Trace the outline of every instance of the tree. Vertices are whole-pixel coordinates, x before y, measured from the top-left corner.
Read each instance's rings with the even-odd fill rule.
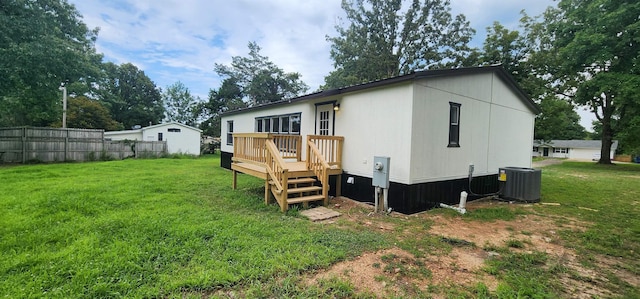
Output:
[[[640,91],[637,83],[640,72],[638,65],[640,61],[640,43],[637,38],[640,34],[640,2],[633,0],[561,0],[558,4],[558,8],[550,8],[547,12],[548,34],[554,38],[554,45],[559,58],[558,71],[554,78],[559,84],[559,91],[568,97],[576,104],[588,106],[602,125],[602,140],[601,157],[598,163],[611,164],[609,153],[616,130],[613,124],[614,119],[623,117],[623,107],[636,105],[634,99]]]
[[[118,66],[112,63],[103,64],[104,78],[100,84],[102,89],[99,92],[100,98],[110,110],[112,117],[126,128],[130,128],[136,125],[144,125],[157,124],[161,122],[164,116],[164,108],[160,91],[145,73],[130,63],[128,63]]]
[[[580,139],[584,139],[587,135],[584,127],[579,124],[580,117],[574,110],[572,105],[567,101],[556,98],[553,95],[540,100],[539,106],[541,110],[541,114],[536,117],[534,133],[534,139],[543,140],[547,141],[557,139],[563,140]]]
[[[265,56],[260,55],[261,48],[254,42],[248,43],[249,53],[249,57],[233,56],[231,66],[215,63],[215,71],[222,77],[228,79],[232,79],[233,83],[239,87],[241,92],[242,98],[247,98],[251,106],[283,100],[283,99],[295,97],[308,90],[308,86],[300,79],[301,75],[298,73],[285,73],[282,69],[278,67]]]
[[[197,107],[198,115],[205,120],[200,123],[199,127],[203,132],[204,135],[219,137],[221,133],[220,122],[220,117],[222,113],[247,107],[246,103],[242,99],[242,91],[236,80],[233,78],[228,78],[223,81],[221,87],[217,90],[210,90],[209,94],[209,98],[207,102],[198,104]]]
[[[61,94],[58,88],[62,82],[75,82],[98,75],[101,55],[96,54],[94,43],[97,37],[98,29],[90,29],[81,21],[82,17],[73,5],[64,0],[3,0],[0,7],[0,70],[0,126],[30,125],[35,126],[47,126],[60,119],[62,115]]]
[[[90,99],[84,96],[78,96],[69,98],[68,105],[67,126],[71,128],[102,129],[108,131],[119,130],[123,129],[122,125],[112,119],[108,109],[102,105],[99,101]]]
[[[482,50],[478,56],[479,64],[492,64],[501,63],[520,85],[526,93],[530,95],[539,105],[541,112],[536,118],[534,138],[543,140],[564,139],[583,139],[586,135],[586,130],[579,124],[580,117],[570,103],[557,97],[553,90],[547,87],[552,83],[546,80],[544,76],[540,76],[536,70],[543,69],[547,63],[546,56],[538,55],[536,46],[540,44],[540,38],[533,36],[543,31],[531,32],[534,27],[528,25],[531,20],[525,13],[521,22],[522,34],[516,30],[509,30],[497,22],[487,29],[487,36],[483,44]]]
[[[187,87],[182,82],[178,81],[173,84],[168,86],[162,94],[163,101],[165,105],[165,120],[170,121],[174,121],[191,126],[195,126],[197,117],[195,109],[199,99],[197,99],[192,95]]]
[[[327,36],[327,40],[332,44],[330,53],[335,69],[325,79],[324,89],[336,88],[388,78],[432,67],[459,66],[471,52],[468,43],[475,32],[470,26],[464,15],[451,16],[448,0],[412,0],[408,8],[403,13],[402,0],[342,0],[342,6],[349,24],[335,26],[339,36],[333,37]]]

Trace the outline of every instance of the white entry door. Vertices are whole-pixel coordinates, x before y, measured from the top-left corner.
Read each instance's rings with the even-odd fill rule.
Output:
[[[318,135],[334,135],[334,115],[333,104],[329,103],[331,104],[320,105],[316,107],[316,126],[315,133]]]

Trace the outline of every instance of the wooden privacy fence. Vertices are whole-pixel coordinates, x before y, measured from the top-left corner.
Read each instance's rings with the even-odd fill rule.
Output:
[[[166,154],[167,149],[166,141],[136,141],[132,140],[118,141],[104,141],[104,131],[91,129],[34,128],[30,127],[13,127],[11,128],[0,128],[0,163],[25,163],[29,161],[54,162],[60,161],[85,161],[115,159],[123,159],[129,157],[157,157]]]

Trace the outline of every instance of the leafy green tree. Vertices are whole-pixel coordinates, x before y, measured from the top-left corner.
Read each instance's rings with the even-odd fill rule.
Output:
[[[102,57],[96,53],[94,44],[97,37],[98,29],[90,29],[81,21],[82,17],[73,5],[64,0],[2,0],[0,4],[0,54],[0,116],[0,126],[30,125],[35,126],[47,126],[59,120],[62,115],[61,94],[58,88],[62,82],[76,82],[97,76]]]
[[[522,34],[516,30],[509,30],[497,22],[487,29],[487,36],[483,44],[482,50],[478,56],[479,64],[494,64],[501,63],[527,93],[538,102],[541,112],[536,118],[534,138],[543,140],[562,139],[584,139],[587,131],[579,124],[580,117],[570,103],[557,97],[552,89],[548,88],[549,84],[547,77],[538,75],[535,70],[543,68],[546,63],[545,56],[533,56],[536,52],[536,47],[539,43],[537,38],[531,39],[536,32],[530,32],[532,27],[527,27],[528,20],[526,13],[521,24]]]
[[[200,123],[199,127],[203,132],[204,135],[216,137],[220,137],[221,131],[221,113],[248,107],[242,98],[242,90],[235,78],[228,78],[223,81],[221,87],[217,90],[210,90],[208,101],[197,105],[197,109],[199,117],[204,120]]]
[[[534,133],[534,139],[549,141],[555,139],[565,140],[578,139],[583,139],[587,136],[585,128],[580,125],[580,117],[574,110],[572,105],[568,102],[551,96],[544,98],[540,101],[539,106],[542,112],[536,119]]]
[[[199,100],[191,94],[188,88],[181,82],[178,81],[167,87],[162,94],[163,101],[165,106],[165,120],[169,121],[173,121],[192,126],[196,126],[196,106]]]
[[[111,118],[109,110],[99,101],[90,99],[85,96],[69,97],[68,104],[67,126],[71,128],[99,129],[103,129],[107,131],[119,130],[123,129],[122,125]]]
[[[101,83],[100,98],[109,109],[113,118],[127,129],[137,125],[143,126],[160,123],[164,117],[165,111],[160,91],[146,74],[130,63],[123,64],[119,66],[112,63],[107,63],[103,65],[104,76]]]
[[[230,79],[240,88],[242,97],[248,99],[251,106],[278,101],[300,95],[308,90],[308,86],[300,79],[301,75],[298,73],[285,73],[282,69],[278,67],[265,56],[260,55],[261,48],[254,42],[248,43],[249,53],[249,57],[234,56],[230,66],[215,63],[215,71],[223,78]]]
[[[461,65],[471,52],[468,43],[475,32],[470,26],[464,15],[451,16],[448,0],[412,0],[407,9],[403,9],[402,0],[342,0],[342,7],[345,12],[348,23],[343,26],[335,26],[339,36],[326,38],[331,44],[331,54],[335,69],[325,79],[324,89],[336,88],[388,78],[432,67],[453,66]]]
[[[558,58],[558,69],[554,78],[559,87],[559,92],[569,97],[577,104],[588,106],[602,125],[602,142],[601,157],[598,163],[611,164],[609,154],[613,138],[617,134],[613,119],[629,116],[622,113],[623,107],[635,105],[634,97],[640,92],[637,78],[640,73],[638,65],[640,58],[640,43],[637,38],[640,34],[640,2],[633,0],[561,0],[556,8],[548,9],[545,21],[548,25],[548,35],[554,38],[554,45]]]

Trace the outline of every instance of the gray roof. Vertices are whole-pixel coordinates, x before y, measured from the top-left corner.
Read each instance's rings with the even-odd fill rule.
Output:
[[[589,148],[600,149],[602,146],[602,140],[553,140],[546,142],[539,140],[534,140],[534,146],[542,147],[565,148]],[[614,151],[618,148],[618,140],[613,140],[611,150]]]

